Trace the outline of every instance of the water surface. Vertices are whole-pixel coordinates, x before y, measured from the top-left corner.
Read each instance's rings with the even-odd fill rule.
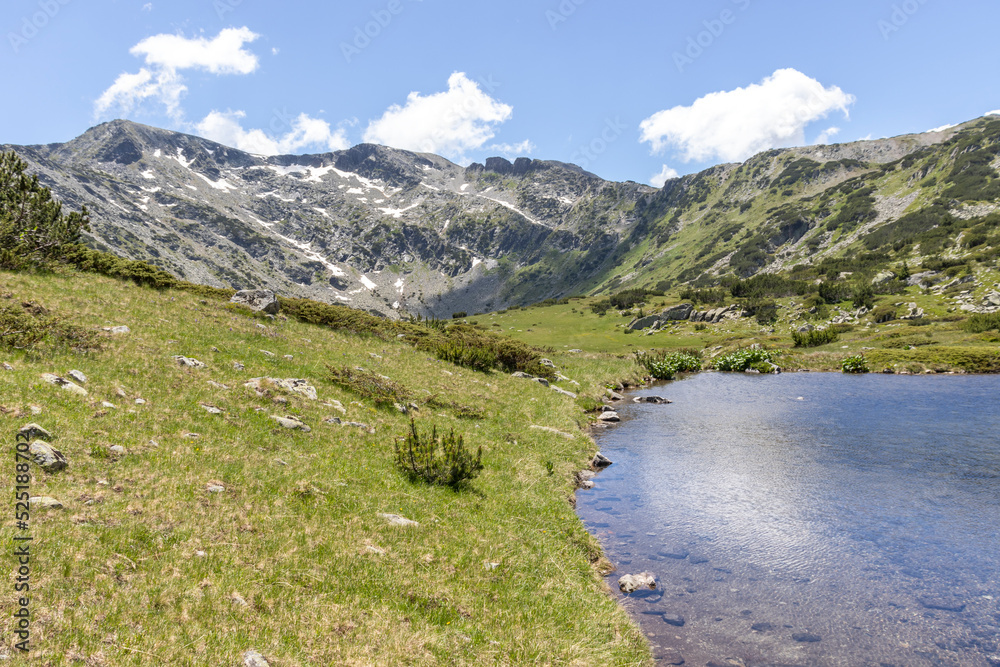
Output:
[[[659,579],[658,589],[623,599],[664,658],[679,650],[688,665],[718,664],[840,666],[1000,666],[1000,376],[901,376],[801,373],[776,376],[706,373],[636,393],[662,395],[674,401],[671,405],[628,404],[619,410],[623,423],[597,436],[598,447],[616,463],[598,476],[594,490],[577,492],[578,511],[619,569],[608,578],[614,591],[620,575],[651,570]]]

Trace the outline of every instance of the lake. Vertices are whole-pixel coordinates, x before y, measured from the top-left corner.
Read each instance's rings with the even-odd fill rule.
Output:
[[[621,404],[622,423],[596,435],[598,448],[615,463],[597,476],[595,489],[577,491],[577,511],[618,569],[607,581],[650,638],[663,665],[682,656],[686,665],[931,666],[1000,667],[1000,376],[916,376],[798,373],[773,376],[703,373],[630,394],[665,396],[672,405]],[[618,592],[618,577],[644,571],[657,575],[658,589],[625,596]]]

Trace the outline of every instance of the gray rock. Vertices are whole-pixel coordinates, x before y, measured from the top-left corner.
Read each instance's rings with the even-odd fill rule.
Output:
[[[694,309],[693,305],[688,303],[682,303],[674,306],[665,310],[660,314],[659,319],[666,321],[672,321],[687,320]]]
[[[662,618],[666,624],[673,626],[678,627],[683,627],[685,624],[685,618],[678,614],[664,614]]]
[[[117,326],[111,327],[104,329],[114,335],[125,335],[130,333],[131,331],[129,327],[124,325]]]
[[[249,307],[252,311],[276,315],[280,309],[280,304],[274,292],[270,290],[239,290],[230,300],[231,303],[239,304]]]
[[[277,356],[275,353],[266,350],[260,349],[262,350],[258,350],[267,357],[273,358]]]
[[[620,401],[624,400],[624,396],[612,390],[608,389],[606,393],[608,397],[611,401]]]
[[[551,360],[543,358],[539,362],[540,365],[551,368],[555,369],[556,365]]]
[[[637,403],[660,404],[669,404],[673,402],[662,397],[656,396],[643,396],[633,398],[633,402]]]
[[[33,508],[42,509],[63,509],[64,505],[58,500],[52,497],[44,496],[35,496],[29,498],[29,506]]]
[[[643,572],[638,574],[626,574],[619,578],[618,584],[621,591],[628,594],[644,588],[652,589],[656,588],[655,576],[651,573],[647,572]]]
[[[244,364],[238,361],[233,361],[233,366],[234,370],[239,371],[243,371],[245,368]]]
[[[598,419],[603,422],[609,422],[613,423],[621,421],[620,417],[617,412],[612,411],[608,412],[604,412],[599,415]]]
[[[291,430],[300,430],[304,432],[311,432],[311,428],[295,417],[281,416],[272,415],[271,419],[276,421],[281,427]]]
[[[271,667],[264,656],[255,650],[252,649],[245,652],[242,657],[244,667]]]
[[[134,402],[137,405],[144,405],[147,403],[145,399],[141,398],[136,398]]]
[[[196,359],[186,357],[182,355],[175,355],[172,357],[178,365],[187,367],[198,368],[206,367],[204,363]]]
[[[641,318],[638,318],[629,323],[627,329],[634,331],[645,329],[651,327],[660,321],[660,317],[656,315],[652,315]]]
[[[569,353],[578,354],[583,352],[583,350],[579,349],[571,349],[567,351]]]
[[[88,380],[86,376],[82,372],[78,370],[71,370],[67,375],[81,384],[86,384]]]
[[[219,389],[226,390],[230,389],[230,387],[224,384],[211,380],[210,379],[207,383],[214,387]]]
[[[577,398],[577,394],[563,389],[553,385],[549,387],[558,393],[573,399]]]
[[[792,633],[792,639],[797,642],[802,643],[815,643],[821,641],[821,636],[812,633],[804,632],[799,633]]]
[[[223,485],[216,483],[208,483],[206,486],[206,491],[210,493],[216,494],[225,492],[225,488]]]
[[[110,453],[120,456],[126,455],[126,451],[124,447],[120,445],[114,445],[109,448]]]
[[[812,325],[808,324],[799,328],[798,331],[800,333],[807,333],[812,331],[816,328]]]
[[[10,364],[6,362],[2,362],[2,368],[7,371],[15,371],[14,367]]]
[[[522,371],[517,371],[512,373],[512,377],[526,379],[534,379],[534,376],[531,375]]]
[[[591,463],[591,466],[596,469],[602,469],[610,466],[614,463],[600,452],[597,452],[594,457]]]
[[[33,439],[37,437],[41,438],[47,441],[53,439],[52,434],[36,423],[30,423],[20,428],[18,434],[29,439]]]
[[[657,555],[666,558],[681,560],[685,559],[689,554],[688,550],[681,546],[665,546],[657,551]]]
[[[29,447],[29,454],[33,457],[36,464],[47,472],[52,473],[65,469],[68,465],[68,460],[60,451],[53,448],[46,442],[42,440],[34,440]]]
[[[41,374],[42,379],[49,383],[63,388],[72,393],[82,396],[87,396],[88,394],[87,390],[76,384],[59,376],[49,373]]]
[[[683,665],[685,661],[680,652],[675,649],[664,649],[656,661],[660,664],[675,666]]]
[[[419,527],[420,523],[395,514],[378,513],[378,516],[386,520],[390,525],[400,527]]]
[[[896,274],[890,271],[884,271],[879,273],[873,278],[871,283],[873,286],[877,286],[882,285],[889,282],[893,280],[897,277]]]
[[[211,405],[200,404],[203,409],[210,414],[223,414],[223,410]]]
[[[106,401],[102,401],[101,404],[102,407],[112,409],[113,409],[118,407],[114,404],[110,402]]]
[[[263,392],[262,384],[269,383],[281,389],[302,395],[310,400],[317,400],[318,397],[316,388],[309,384],[309,380],[305,379],[288,378],[284,379],[265,377],[254,378],[245,383],[244,386],[254,389],[258,394]]]
[[[595,482],[591,480],[583,480],[578,483],[578,488],[585,490],[589,490],[595,488]]]

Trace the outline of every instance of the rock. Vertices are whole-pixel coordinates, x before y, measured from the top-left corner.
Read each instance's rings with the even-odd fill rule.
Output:
[[[798,331],[800,333],[807,333],[812,331],[816,328],[812,326],[814,325],[807,324],[799,328]]]
[[[520,371],[515,371],[511,376],[516,378],[529,379],[534,379],[534,376],[524,372]]]
[[[672,321],[687,320],[694,309],[693,305],[688,303],[682,303],[674,306],[665,310],[660,314],[659,319],[666,321]]]
[[[35,423],[29,423],[19,429],[18,435],[28,438],[30,440],[39,437],[47,441],[53,439],[53,436],[46,429]]]
[[[567,439],[573,439],[575,436],[569,433],[564,432],[550,427],[535,425],[530,425],[531,429],[544,431],[558,435]]]
[[[271,667],[264,656],[255,650],[252,649],[245,652],[242,657],[244,667]]]
[[[939,598],[928,596],[920,596],[917,601],[923,606],[928,609],[960,613],[964,611],[966,605],[957,599],[943,598]]]
[[[146,400],[142,398],[136,398],[134,402],[137,405],[144,405],[146,404]]]
[[[591,469],[578,471],[575,475],[577,480],[582,482],[583,481],[588,481],[593,479],[596,477],[596,473]]]
[[[549,387],[550,385],[549,381],[547,379],[539,377],[535,377],[531,379],[545,387]]]
[[[774,631],[776,629],[774,625],[770,623],[764,622],[759,622],[751,625],[751,630],[755,632],[760,632],[762,633]]]
[[[643,572],[639,574],[627,574],[620,577],[618,582],[619,588],[624,593],[629,594],[643,588],[654,589],[656,588],[655,576],[651,573],[647,572]]]
[[[10,364],[6,362],[2,362],[2,368],[7,371],[15,371],[14,367]]]
[[[544,358],[539,361],[540,366],[541,365],[550,368],[555,369],[556,365],[551,360]]]
[[[232,296],[229,302],[246,306],[256,312],[262,312],[268,314],[276,315],[280,309],[280,304],[274,292],[270,290],[241,290]]]
[[[239,371],[243,371],[245,368],[244,364],[238,361],[233,361],[233,366],[234,370]]]
[[[49,373],[41,374],[43,380],[52,384],[63,388],[72,393],[83,396],[87,396],[88,394],[87,390],[76,384],[59,376]]]
[[[208,483],[206,486],[206,491],[210,493],[216,494],[225,492],[225,488],[222,484],[214,483]]]
[[[273,415],[272,414],[271,419],[275,420],[278,424],[287,429],[292,430],[300,430],[304,432],[311,432],[311,428],[295,417],[286,416],[284,417]]]
[[[879,286],[887,283],[897,278],[896,274],[890,271],[884,271],[877,274],[872,280],[871,284],[874,286]]]
[[[578,488],[585,490],[589,490],[595,488],[595,482],[591,480],[583,480],[578,483]]]
[[[393,514],[379,513],[378,516],[386,520],[390,525],[400,527],[419,527],[420,523],[408,519],[399,515]]]
[[[617,412],[613,411],[604,412],[599,415],[598,419],[603,422],[619,422],[621,421],[620,417]]]
[[[35,496],[29,498],[29,506],[33,508],[44,509],[63,509],[64,505],[58,500],[54,498],[46,496]]]
[[[315,387],[309,384],[309,380],[290,378],[283,379],[267,377],[254,378],[245,383],[244,386],[254,389],[259,394],[263,393],[264,388],[261,386],[265,383],[269,383],[278,388],[302,395],[310,400],[317,400],[318,396]]]
[[[577,398],[577,394],[563,389],[553,385],[551,385],[550,388],[558,393],[573,399]]]
[[[206,367],[204,363],[198,360],[193,358],[189,358],[182,355],[174,355],[172,358],[176,361],[178,365],[183,366],[195,368],[201,368]]]
[[[77,370],[71,370],[67,375],[78,382],[82,385],[87,383],[87,378],[81,371]]]
[[[112,327],[106,328],[105,327],[105,331],[109,331],[112,335],[122,335],[129,334],[131,331],[129,327],[124,325],[120,325]]]
[[[102,407],[112,409],[116,408],[118,407],[114,404],[107,401],[102,401],[101,404]]]
[[[120,445],[114,445],[109,448],[110,452],[115,455],[122,456],[126,454],[126,451],[124,447]]]
[[[203,409],[210,414],[223,414],[222,410],[212,405],[200,404]]]
[[[614,463],[600,452],[597,452],[592,460],[591,465],[593,468],[598,470],[606,468]]]
[[[286,360],[290,361],[294,360],[294,356],[292,355],[283,355],[283,358]]]
[[[36,464],[48,473],[55,473],[68,467],[68,460],[60,451],[53,448],[46,442],[42,440],[36,440],[29,445],[29,454],[33,457]]]
[[[579,349],[571,349],[567,351],[569,353],[578,354],[583,352],[583,350]]]
[[[664,614],[662,617],[665,623],[672,626],[677,627],[683,627],[686,621],[683,616],[676,614]]]
[[[219,389],[226,390],[230,389],[230,387],[224,384],[211,380],[210,379],[207,383],[214,387]]]
[[[258,350],[267,357],[274,358],[277,356],[275,353],[265,350],[261,349],[262,350]]]
[[[793,633],[792,638],[795,641],[801,643],[815,643],[821,641],[821,637],[815,634],[806,632],[800,633]]]
[[[606,394],[611,401],[621,401],[625,398],[620,394],[612,390],[608,389],[606,392]]]
[[[657,659],[657,664],[677,666],[685,663],[684,659],[679,651],[675,649],[665,649]]]
[[[633,398],[633,402],[637,403],[660,404],[669,404],[673,402],[662,397],[656,396],[643,396]]]
[[[641,318],[635,318],[627,327],[628,329],[634,331],[645,329],[651,327],[660,322],[660,317],[656,315],[652,315]]]
[[[602,405],[599,410],[599,412],[615,412],[616,410],[615,408],[609,405]]]
[[[665,546],[657,551],[657,555],[666,558],[681,560],[687,558],[689,551],[681,546]]]

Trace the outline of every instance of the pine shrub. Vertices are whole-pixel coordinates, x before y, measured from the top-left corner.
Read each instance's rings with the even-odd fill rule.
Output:
[[[481,461],[482,451],[480,446],[474,456],[466,449],[461,435],[456,436],[453,429],[446,435],[439,437],[434,425],[430,434],[420,434],[416,428],[415,423],[411,418],[410,431],[405,438],[397,440],[395,447],[395,463],[412,480],[450,487],[456,489],[463,486],[476,477],[483,468]]]

